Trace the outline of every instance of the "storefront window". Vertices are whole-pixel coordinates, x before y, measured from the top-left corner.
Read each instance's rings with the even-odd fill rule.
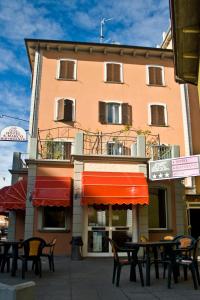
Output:
[[[109,215],[108,206],[104,205],[98,207],[94,206],[89,206],[88,209],[88,226],[108,226],[109,219]]]
[[[162,188],[150,188],[149,192],[150,194],[149,214],[149,229],[166,229],[167,227],[167,216],[166,197],[166,189]]]
[[[63,207],[45,207],[43,208],[43,212],[42,225],[43,229],[53,229],[51,228],[60,229],[67,229],[66,218],[67,209]]]

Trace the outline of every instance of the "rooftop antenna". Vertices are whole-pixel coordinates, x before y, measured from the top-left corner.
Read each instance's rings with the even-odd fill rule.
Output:
[[[105,19],[107,18],[102,18],[100,24],[100,43],[103,43],[104,42],[103,27],[105,24],[105,22],[112,20],[114,18]]]

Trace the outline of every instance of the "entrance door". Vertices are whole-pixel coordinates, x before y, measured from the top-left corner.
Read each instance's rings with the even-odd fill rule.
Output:
[[[107,256],[112,254],[110,246],[106,237],[113,238],[120,247],[124,242],[132,240],[133,231],[132,212],[132,206],[125,206],[122,208],[118,206],[104,205],[98,206],[88,206],[87,211],[87,220],[88,218],[87,227],[87,252],[88,256]]]
[[[191,234],[194,238],[198,238],[200,235],[200,228],[199,224],[200,214],[200,209],[190,209],[190,220],[191,230]]]

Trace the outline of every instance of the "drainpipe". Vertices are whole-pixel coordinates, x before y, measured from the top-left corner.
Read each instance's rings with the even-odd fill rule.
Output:
[[[192,144],[191,124],[190,113],[189,97],[188,90],[188,85],[186,84],[180,84],[181,100],[182,106],[183,126],[184,133],[185,149],[185,155],[188,156],[192,154],[193,153]],[[185,186],[189,188],[195,187],[194,186],[194,182],[192,177],[188,177],[185,181]]]

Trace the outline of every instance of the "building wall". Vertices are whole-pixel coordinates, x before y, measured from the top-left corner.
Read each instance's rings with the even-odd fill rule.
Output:
[[[76,119],[75,126],[88,130],[110,132],[124,128],[124,125],[103,125],[98,122],[98,102],[105,100],[114,100],[123,102],[127,102],[132,106],[133,122],[132,127],[136,129],[147,129],[156,134],[160,134],[161,143],[178,144],[181,146],[181,155],[184,155],[184,148],[180,93],[179,86],[174,80],[174,72],[173,61],[169,59],[148,58],[120,56],[115,54],[111,55],[79,53],[69,52],[52,52],[43,51],[43,58],[41,79],[38,124],[39,130],[65,126],[65,122],[54,122],[54,115],[55,99],[58,97],[68,97],[76,99]],[[157,102],[167,104],[168,118],[168,122],[169,126],[163,127],[148,126],[148,103]],[[68,58],[77,60],[77,81],[56,80],[57,60],[60,58]],[[109,61],[119,62],[123,64],[124,83],[104,83],[104,63]],[[160,65],[165,67],[165,77],[166,87],[160,87],[148,86],[146,83],[146,65]],[[48,106],[48,115],[46,112]]]

